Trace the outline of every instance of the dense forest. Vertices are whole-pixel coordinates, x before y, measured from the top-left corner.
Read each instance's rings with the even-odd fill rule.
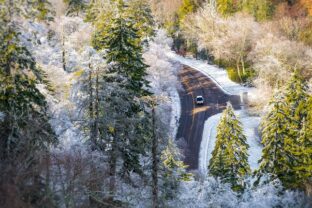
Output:
[[[312,0],[28,0],[0,0],[0,207],[8,208],[101,207],[274,207],[312,207]],[[226,74],[226,79],[251,91],[244,113],[261,119],[257,134],[260,138],[253,138],[260,150],[258,161],[254,156],[253,148],[239,114],[229,101],[215,124],[215,143],[212,147],[211,156],[205,165],[207,173],[189,169],[185,159],[185,140],[176,138],[181,114],[181,93],[185,83],[180,74],[185,64],[173,59],[172,53],[181,59],[215,67]]]

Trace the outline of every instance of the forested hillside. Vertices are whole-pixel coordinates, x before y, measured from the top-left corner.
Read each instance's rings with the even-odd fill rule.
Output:
[[[312,207],[312,2],[308,0],[63,0],[0,0],[0,207],[8,208],[101,207],[247,207]],[[185,68],[189,62],[196,63],[208,71],[196,69],[205,75],[214,85],[202,85],[209,90],[235,97],[223,88],[230,80],[240,90],[251,92],[246,103],[236,95],[241,109],[240,114],[230,101],[222,105],[220,95],[215,102],[220,113],[217,122],[206,122],[217,130],[208,137],[214,137],[215,142],[209,141],[211,154],[205,157],[207,173],[196,169],[190,169],[185,159],[188,153],[189,141],[178,137],[178,131],[188,132],[194,123],[187,123],[181,127],[182,116],[186,113],[194,120],[197,113],[209,111],[210,106],[199,106],[196,100],[187,100],[194,109],[190,112],[184,112],[182,93],[186,92],[185,85],[194,90],[197,86],[182,78]],[[238,114],[247,117],[252,124],[259,123],[253,118],[261,118],[259,129],[248,130]],[[195,99],[198,90],[186,93]],[[204,139],[207,132],[198,127]],[[200,84],[204,79],[194,76]],[[259,162],[255,157],[259,150]],[[218,110],[211,114],[218,116]],[[207,105],[212,101],[208,96]]]

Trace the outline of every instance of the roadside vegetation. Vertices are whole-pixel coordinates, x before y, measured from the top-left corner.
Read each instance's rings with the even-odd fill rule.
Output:
[[[0,206],[12,208],[29,207],[65,208],[88,207],[96,208],[109,207],[250,207],[310,207],[312,184],[312,100],[311,95],[312,61],[312,5],[310,0],[281,1],[255,0],[246,1],[222,0],[60,0],[0,0]],[[208,164],[209,174],[204,176],[188,171],[178,146],[175,141],[180,105],[178,72],[181,66],[168,57],[171,48],[181,55],[212,62],[227,70],[229,78],[236,82],[255,87],[261,93],[251,104],[257,106],[262,117],[261,133],[263,150],[259,168],[252,172],[248,163],[248,146],[242,125],[229,103],[223,114],[217,132],[217,140],[212,157]]]
[[[155,9],[156,17],[159,17],[162,24],[169,32],[175,40],[174,49],[179,53],[183,55],[189,54],[197,58],[207,59],[224,68],[228,71],[229,76],[233,81],[241,83],[246,83],[260,87],[275,88],[274,83],[279,80],[283,84],[287,82],[289,78],[288,74],[293,70],[294,65],[308,81],[311,77],[311,66],[309,61],[311,58],[311,3],[305,0],[289,1],[269,1],[265,0],[255,1],[212,0],[207,2],[191,0],[185,0],[183,1],[176,1],[174,5],[170,5],[173,10],[171,14],[164,17],[161,16],[162,11]],[[267,100],[272,91],[267,93]]]

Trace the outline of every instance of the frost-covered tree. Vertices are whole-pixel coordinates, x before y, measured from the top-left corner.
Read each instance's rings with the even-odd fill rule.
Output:
[[[288,130],[285,139],[285,150],[288,154],[287,162],[289,163],[289,169],[290,169],[287,173],[287,179],[285,176],[285,180],[282,180],[286,186],[294,187],[301,186],[300,182],[300,178],[305,178],[304,173],[296,172],[295,167],[299,165],[298,163],[305,160],[304,156],[297,155],[298,150],[301,148],[305,148],[309,146],[308,139],[310,132],[309,128],[306,127],[307,116],[310,111],[309,99],[308,88],[307,84],[301,76],[297,70],[293,74],[285,90],[285,100],[286,104],[285,108],[286,114],[289,118],[287,125]],[[310,166],[309,163],[305,165]]]
[[[195,15],[189,16],[186,19],[183,26],[183,34],[190,39],[197,40],[198,45],[203,48],[207,48],[217,62],[224,67],[234,70],[238,78],[236,81],[242,82],[247,81],[250,62],[247,58],[253,46],[253,42],[261,31],[257,23],[249,16],[238,14],[225,18],[224,18],[218,13],[215,10],[211,5],[207,4],[204,8],[200,9]]]
[[[83,11],[85,8],[86,7],[85,2],[84,0],[65,0],[63,1],[67,4],[67,8],[66,15],[74,15],[78,16],[79,14],[79,12]]]
[[[0,164],[1,168],[0,181],[0,188],[4,198],[3,206],[8,207],[14,206],[12,202],[21,207],[29,206],[36,207],[42,207],[45,203],[53,205],[49,193],[49,181],[43,179],[43,174],[42,167],[40,167],[40,159],[49,149],[51,145],[56,144],[57,140],[49,122],[49,117],[47,111],[47,103],[43,94],[38,90],[37,85],[42,84],[49,88],[49,85],[44,74],[37,65],[35,60],[28,49],[25,47],[20,39],[20,29],[15,21],[16,18],[26,14],[27,9],[38,9],[32,5],[22,1],[0,1],[0,92],[0,111],[4,115],[0,123]]]
[[[33,16],[39,20],[53,20],[53,11],[50,9],[52,5],[51,5],[50,1],[46,0],[35,0],[33,1],[29,1],[29,3],[28,3],[30,6],[28,12],[29,15],[32,16]]]
[[[176,147],[173,140],[167,138],[171,138],[175,137],[175,131],[169,123],[176,120],[175,116],[175,110],[173,105],[176,101],[173,100],[177,93],[178,82],[177,73],[179,69],[180,65],[174,65],[165,54],[171,50],[172,39],[167,37],[165,30],[158,30],[157,34],[149,44],[148,50],[144,52],[144,57],[145,61],[149,66],[147,70],[147,78],[150,83],[151,89],[150,89],[153,94],[153,99],[158,105],[154,105],[153,124],[152,151],[152,185],[153,207],[161,207],[166,206],[168,198],[176,196],[177,187],[181,184],[182,174],[186,174],[184,165],[179,154],[179,151]]]
[[[86,132],[86,136],[90,142],[92,149],[104,149],[105,147],[103,141],[101,141],[100,121],[103,120],[104,109],[100,107],[103,103],[103,99],[104,95],[103,92],[104,86],[103,75],[105,72],[107,67],[105,63],[103,58],[93,48],[87,47],[84,49],[83,58],[84,62],[82,63],[83,69],[75,73],[81,74],[79,78],[80,93],[84,94],[83,95],[78,102],[82,109],[84,121],[81,125]]]
[[[121,74],[129,79],[129,81],[127,84],[127,88],[136,92],[139,96],[146,95],[147,91],[143,88],[146,88],[148,84],[144,77],[147,73],[145,71],[147,67],[143,60],[142,53],[142,48],[139,35],[138,34],[138,30],[135,29],[133,21],[125,16],[124,3],[121,3],[118,5],[119,9],[119,13],[117,17],[113,20],[111,25],[107,31],[107,34],[103,35],[102,39],[104,44],[99,47],[107,50],[105,57],[108,63],[114,63],[111,69],[115,69],[117,73]]]
[[[296,182],[295,187],[298,187],[303,189],[306,188],[312,177],[312,131],[311,126],[312,124],[310,118],[307,120],[309,121],[303,120],[302,127],[300,131],[298,139],[297,144],[293,145],[289,150],[294,155],[295,159],[296,160],[292,163],[293,165],[293,169],[295,173],[295,178]]]
[[[291,118],[289,127],[291,137],[296,138],[298,135],[302,127],[303,121],[306,118],[309,111],[309,100],[308,87],[307,83],[300,74],[298,70],[294,70],[296,71],[292,74],[290,81],[289,81],[285,90],[286,114]]]
[[[285,110],[285,101],[284,94],[280,92],[277,92],[270,103],[270,110],[264,118],[261,124],[262,138],[262,143],[264,147],[262,151],[262,156],[260,160],[260,166],[258,171],[257,171],[260,175],[268,173],[273,174],[273,178],[276,177],[283,178],[281,177],[286,175],[287,165],[285,164],[286,160],[285,143],[285,138],[287,134],[287,120],[290,118],[287,118]]]
[[[107,63],[107,70],[103,75],[103,84],[101,87],[101,98],[103,102],[102,106],[104,110],[102,122],[100,129],[100,133],[103,137],[100,139],[106,144],[107,148],[101,150],[109,156],[110,195],[114,198],[117,173],[121,175],[126,181],[130,181],[130,173],[134,172],[142,176],[142,168],[140,162],[140,157],[146,153],[146,149],[149,145],[151,133],[151,119],[147,110],[148,103],[143,101],[143,96],[151,95],[148,91],[148,83],[145,79],[147,65],[144,62],[142,55],[142,43],[137,31],[131,18],[128,16],[126,4],[122,1],[117,1],[116,13],[112,13],[113,17],[110,23],[95,20],[94,24],[97,36],[94,45],[98,50],[105,50],[104,57]],[[121,167],[117,166],[121,161]],[[101,26],[105,25],[105,29]]]
[[[178,149],[175,144],[170,138],[169,141],[165,149],[162,151],[161,156],[162,165],[161,165],[163,170],[161,180],[162,178],[162,197],[166,200],[174,198],[176,191],[179,186],[180,182],[185,181],[190,181],[192,177],[192,174],[186,172],[186,170],[187,166],[181,160],[181,156]]]
[[[155,24],[149,4],[147,0],[132,0],[127,4],[129,4],[128,11],[129,15],[129,19],[130,17],[134,23],[134,27],[138,32],[138,34],[142,40],[145,40],[152,36],[156,35],[155,34],[154,27],[155,29]]]
[[[217,128],[217,135],[216,144],[214,149],[212,153],[212,157],[209,163],[209,173],[216,177],[220,177],[224,183],[231,183],[233,190],[241,190],[243,187],[242,183],[245,176],[250,173],[250,168],[248,162],[248,155],[247,151],[249,147],[246,140],[246,136],[243,134],[243,130],[240,122],[237,118],[230,103],[229,102],[226,109],[223,113],[220,121]]]
[[[306,174],[311,166],[305,157],[306,148],[310,149],[309,138],[310,130],[306,126],[307,116],[310,111],[309,108],[309,96],[307,90],[307,85],[297,71],[295,71],[285,90],[282,92],[276,94],[271,104],[271,109],[264,119],[262,126],[262,142],[264,145],[262,159],[261,157],[259,172],[272,174],[272,178],[277,177],[282,181],[284,186],[290,188],[297,188],[303,186],[302,182],[303,178],[308,179]]]

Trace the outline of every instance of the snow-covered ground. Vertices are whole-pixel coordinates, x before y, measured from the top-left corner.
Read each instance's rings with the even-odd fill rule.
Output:
[[[171,114],[170,127],[172,129],[172,133],[171,137],[174,138],[176,138],[177,133],[178,129],[179,121],[181,114],[181,103],[179,95],[177,90],[175,90],[170,93],[171,101],[172,110]]]
[[[256,90],[255,88],[245,87],[241,85],[230,80],[228,77],[226,70],[222,69],[215,65],[208,64],[207,61],[198,60],[181,56],[172,51],[170,51],[165,54],[169,57],[169,58],[180,63],[184,65],[186,65],[199,71],[210,78],[213,81],[217,84],[224,93],[231,95],[241,95],[242,93],[247,92],[250,99],[254,99],[256,95]]]
[[[208,64],[204,61],[187,58],[181,56],[171,51],[166,53],[169,58],[182,64],[190,67],[201,72],[215,82],[224,93],[231,95],[241,95],[245,92],[247,92],[249,98],[254,99],[256,96],[256,88],[251,88],[245,87],[230,80],[228,77],[226,70],[220,68],[214,65]],[[260,117],[251,116],[244,110],[234,112],[239,116],[239,118],[243,125],[245,135],[247,136],[248,144],[250,145],[249,152],[249,161],[250,165],[253,170],[258,167],[258,161],[260,158],[262,149],[257,131],[260,121]],[[220,119],[221,114],[217,114],[209,118],[205,122],[201,144],[199,156],[199,171],[203,174],[207,174],[207,167],[214,147],[216,136],[216,131],[218,123]]]
[[[237,115],[243,126],[244,132],[247,138],[247,142],[250,146],[248,151],[249,155],[249,159],[248,160],[252,170],[255,170],[258,166],[258,161],[261,156],[262,147],[261,149],[260,140],[257,131],[260,121],[260,117],[252,117],[247,114],[245,110],[234,111],[236,115]],[[216,142],[217,126],[221,116],[221,113],[215,115],[211,117],[205,122],[203,134],[199,156],[199,170],[201,174],[206,175],[207,173],[207,167],[210,159]]]

